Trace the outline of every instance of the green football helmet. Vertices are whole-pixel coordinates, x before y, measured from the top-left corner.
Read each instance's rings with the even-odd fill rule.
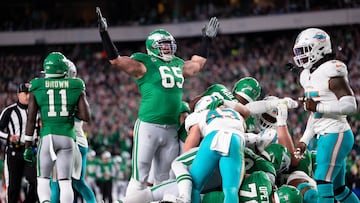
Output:
[[[61,53],[59,52],[51,52],[45,59],[43,63],[44,73],[45,71],[45,77],[50,78],[62,77],[66,75],[68,70],[68,65],[66,57]]]
[[[261,88],[258,82],[255,78],[249,77],[245,77],[236,82],[232,90],[233,95],[239,95],[245,99],[249,102],[256,101],[260,95],[261,91]]]
[[[146,49],[148,54],[154,56],[158,57],[164,61],[168,62],[172,60],[177,49],[177,47],[176,42],[174,38],[168,31],[161,29],[157,29],[149,34],[146,40]]]
[[[293,186],[287,185],[283,185],[275,191],[274,194],[275,203],[301,203],[303,202],[303,198],[302,195],[298,189]]]
[[[273,164],[277,174],[279,174],[284,171],[286,171],[289,169],[291,161],[291,155],[289,151],[283,146],[281,144],[273,143],[264,148],[266,149],[264,150],[268,153],[268,157],[270,157],[270,160]]]

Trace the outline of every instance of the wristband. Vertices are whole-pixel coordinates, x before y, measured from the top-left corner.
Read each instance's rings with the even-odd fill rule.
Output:
[[[33,136],[26,135],[24,137],[26,142],[27,141],[31,141],[32,143],[33,139]]]
[[[104,32],[100,32],[100,34],[102,41],[103,46],[108,56],[108,59],[111,60],[115,59],[119,56],[118,51],[114,44],[110,38],[110,37],[107,31],[102,31]]]
[[[207,58],[209,54],[209,51],[208,51],[210,44],[210,38],[206,36],[202,37],[202,39],[199,52],[200,53],[196,54],[202,57]]]

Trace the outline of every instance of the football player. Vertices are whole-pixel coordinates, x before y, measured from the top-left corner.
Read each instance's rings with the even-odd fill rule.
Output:
[[[357,203],[359,200],[356,195],[345,185],[345,159],[352,149],[354,142],[354,136],[350,126],[346,119],[347,115],[357,112],[357,103],[349,83],[347,66],[343,62],[336,60],[332,50],[330,36],[323,30],[316,28],[309,28],[302,31],[297,37],[293,48],[295,64],[303,69],[300,75],[300,83],[304,91],[304,98],[300,100],[304,101],[304,110],[310,112],[305,131],[298,144],[296,154],[299,158],[303,154],[310,140],[315,134],[319,135],[316,157],[316,161],[317,167],[315,171],[314,179],[316,180],[318,192],[318,202],[327,203],[333,203],[334,199],[341,202]]]
[[[83,121],[75,117],[74,124],[75,131],[76,135],[76,142],[77,146],[75,149],[78,156],[74,156],[78,164],[74,164],[77,168],[73,171],[77,171],[75,179],[73,174],[72,185],[74,189],[78,192],[87,203],[96,203],[95,194],[89,186],[85,181],[86,167],[86,163],[88,148],[88,143],[87,138],[83,130]],[[59,187],[55,181],[51,181],[51,202],[59,202]],[[75,64],[69,60],[67,61],[68,69],[67,77],[71,78],[75,78],[77,75],[77,70]]]
[[[239,198],[240,202],[257,202],[280,203],[302,203],[302,197],[298,189],[292,186],[284,185],[277,189],[273,186],[267,175],[262,171],[257,171],[245,177],[242,183],[239,193]],[[216,203],[224,201],[224,197],[223,192],[219,191],[214,191],[204,195],[202,203]]]
[[[185,121],[185,127],[188,132],[188,136],[184,145],[184,152],[199,145],[199,149],[190,169],[190,173],[192,180],[192,189],[191,202],[197,203],[201,203],[200,193],[204,185],[209,178],[215,168],[219,167],[222,180],[222,187],[225,197],[224,202],[239,202],[237,193],[241,183],[242,177],[244,173],[244,156],[243,158],[244,143],[245,121],[249,114],[249,110],[242,104],[226,100],[220,99],[214,96],[203,96],[195,105],[194,112],[187,117]],[[222,103],[227,107],[222,107]]]
[[[149,34],[145,42],[147,53],[135,53],[130,56],[120,56],[108,33],[106,19],[102,17],[100,9],[96,8],[100,35],[102,42],[110,63],[135,79],[142,97],[139,109],[138,118],[134,126],[133,154],[132,159],[132,174],[126,194],[130,194],[137,191],[145,188],[149,174],[150,168],[153,163],[155,173],[154,182],[159,182],[168,179],[171,163],[178,155],[179,151],[179,147],[177,133],[177,126],[179,119],[182,98],[184,78],[195,75],[203,68],[206,61],[211,40],[216,37],[219,27],[219,23],[216,17],[211,18],[209,22],[203,30],[203,38],[199,52],[192,56],[190,60],[185,61],[175,55],[177,48],[176,42],[173,36],[167,31],[163,29],[159,29],[155,30]]]
[[[40,202],[50,202],[51,191],[49,186],[51,173],[56,160],[56,168],[60,191],[60,202],[72,202],[74,198],[71,182],[72,167],[73,161],[70,157],[73,157],[76,137],[74,126],[74,116],[86,122],[90,121],[90,110],[85,91],[85,84],[80,78],[65,78],[68,71],[67,60],[64,55],[59,52],[51,52],[45,59],[43,65],[45,73],[45,78],[36,78],[30,81],[30,95],[28,117],[26,128],[26,132],[27,138],[24,155],[24,159],[30,162],[33,160],[34,153],[31,148],[37,112],[40,111],[42,122],[42,127],[40,131],[40,139],[39,150],[37,154],[37,166],[38,170],[37,174],[38,186],[37,190]]]

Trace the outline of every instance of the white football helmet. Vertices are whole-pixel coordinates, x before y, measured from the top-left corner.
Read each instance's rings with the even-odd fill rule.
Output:
[[[276,123],[277,125],[276,115],[277,117],[277,108],[274,108],[266,112],[259,115],[258,118],[258,124],[261,130],[264,130],[270,128],[275,128],[277,127]],[[278,100],[279,98],[275,96],[267,96],[262,100]]]
[[[295,63],[298,67],[302,67],[306,69],[310,69],[314,63],[315,63],[325,56],[326,54],[330,54],[332,51],[330,37],[326,32],[320,29],[316,28],[309,28],[302,31],[297,37],[293,48],[294,56],[293,58]]]
[[[76,67],[72,61],[68,60],[66,61],[68,68],[68,70],[67,77],[72,78],[76,77],[77,73],[77,71]]]

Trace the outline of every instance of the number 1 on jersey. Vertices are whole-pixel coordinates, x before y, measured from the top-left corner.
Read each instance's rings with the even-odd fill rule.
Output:
[[[49,96],[49,106],[48,117],[55,117],[57,116],[57,112],[55,110],[55,95],[54,97],[55,92],[54,89],[49,89],[47,92],[47,93]],[[67,110],[67,102],[66,89],[61,89],[59,92],[61,99],[61,109],[60,116],[68,116],[69,114],[69,112]]]

